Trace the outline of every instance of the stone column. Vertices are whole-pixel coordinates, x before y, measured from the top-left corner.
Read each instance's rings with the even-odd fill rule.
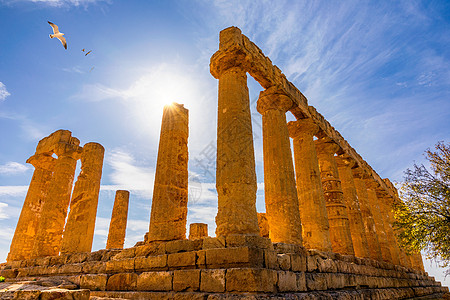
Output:
[[[382,259],[381,250],[380,246],[377,232],[375,228],[375,223],[374,218],[371,211],[368,197],[367,188],[364,180],[367,176],[365,172],[362,168],[359,167],[352,169],[355,186],[358,198],[360,205],[361,213],[363,221],[367,239],[369,252],[369,257],[372,259],[381,261]]]
[[[219,80],[218,97],[217,146],[216,187],[218,194],[218,212],[216,218],[216,236],[223,236],[234,234],[246,234],[259,235],[256,207],[256,193],[257,189],[251,117],[247,84],[247,75],[242,65],[245,60],[245,54],[228,53],[226,49],[221,49],[212,56],[210,66],[211,74]],[[238,35],[242,40],[241,35],[235,33],[239,28],[231,28],[220,33],[220,44],[226,44],[228,39]]]
[[[260,234],[262,237],[266,237],[269,238],[269,234],[270,230],[268,222],[266,215],[266,213],[257,213],[258,219],[258,225],[260,230]]]
[[[350,158],[346,156],[336,157],[338,167],[339,177],[341,181],[343,193],[344,201],[346,205],[349,218],[350,230],[355,253],[355,256],[367,258],[369,257],[369,252],[367,239],[360,207],[356,191],[356,189],[351,168],[355,165],[355,162]]]
[[[295,178],[285,113],[293,106],[292,100],[274,87],[261,92],[257,105],[257,110],[262,116],[263,142],[264,170],[264,183],[266,214],[270,230],[269,236],[272,242],[294,244],[302,245],[302,233],[298,200],[295,182]]]
[[[400,265],[400,253],[395,234],[392,226],[394,219],[392,208],[393,200],[388,196],[387,192],[382,189],[377,189],[377,195],[379,202],[380,207],[380,211],[383,217],[384,223],[384,227],[387,239],[392,261],[393,264]]]
[[[70,205],[70,210],[67,222],[65,228],[61,248],[61,254],[81,252],[91,252],[97,211],[97,209],[104,154],[104,150],[103,146],[97,143],[88,143],[83,146],[83,151],[81,155],[81,171],[75,184]]]
[[[298,199],[303,233],[303,245],[307,248],[330,252],[332,251],[327,211],[320,174],[318,159],[313,137],[319,131],[319,127],[310,119],[298,119],[300,120],[288,123],[289,134],[293,139],[295,169]]]
[[[388,262],[392,263],[392,258],[389,247],[389,242],[386,235],[383,214],[381,210],[379,200],[377,196],[376,191],[379,185],[375,180],[371,178],[367,178],[365,181],[367,189],[368,197],[368,201],[375,223],[375,227],[377,234],[381,250],[382,260]]]
[[[204,223],[191,223],[190,226],[189,235],[189,239],[191,240],[196,239],[200,239],[206,237],[208,237],[208,224]]]
[[[40,154],[30,157],[26,162],[32,164],[35,168],[22,209],[15,231],[8,256],[6,261],[23,260],[30,259],[34,243],[43,205],[47,196],[49,185],[51,181],[53,167],[54,169],[55,158],[48,154]]]
[[[419,271],[425,272],[422,256],[419,251],[419,253],[415,253],[410,256],[411,258],[412,268]]]
[[[62,153],[59,151],[57,152],[58,158],[55,163],[54,172],[50,185],[48,195],[44,203],[33,249],[32,254],[32,258],[47,256],[52,256],[59,255],[62,237],[69,205],[77,159],[78,159],[82,148],[78,147],[79,141],[77,145],[60,145],[61,151],[68,150]]]
[[[125,239],[127,222],[128,211],[129,201],[129,191],[123,190],[117,190],[116,193],[110,224],[107,242],[106,249],[123,249]]]
[[[343,199],[343,194],[339,177],[337,166],[334,155],[339,150],[339,146],[332,142],[329,142],[325,140],[316,140],[316,146],[323,189],[330,229],[330,235],[333,252],[348,255],[354,255],[354,251],[351,236],[347,209]]]
[[[161,241],[186,239],[186,233],[188,190],[188,122],[188,110],[181,104],[174,103],[164,107],[161,129],[160,139],[153,195],[149,231],[148,237],[150,241]]]

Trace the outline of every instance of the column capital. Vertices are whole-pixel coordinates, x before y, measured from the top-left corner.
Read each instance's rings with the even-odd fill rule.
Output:
[[[363,179],[369,178],[369,176],[366,170],[361,167],[358,166],[358,167],[352,169],[352,171],[354,178]]]
[[[372,178],[370,177],[366,178],[365,179],[365,183],[367,188],[372,190],[377,191],[377,190],[379,187],[380,186],[379,183]]]
[[[65,157],[69,157],[73,158],[77,160],[81,157],[81,154],[83,150],[83,148],[79,146],[80,142],[77,138],[72,137],[70,141],[68,142],[62,142],[62,141],[55,144],[52,148],[53,152],[59,157],[63,156]]]
[[[298,136],[304,135],[308,135],[313,136],[318,133],[319,129],[319,126],[310,118],[307,118],[303,119],[299,119],[296,121],[291,121],[287,124],[289,132],[290,137],[294,138]]]
[[[238,68],[245,72],[245,68],[244,68],[246,53],[244,49],[238,45],[233,45],[226,49],[221,49],[214,53],[210,60],[210,72],[214,78],[218,79],[224,72],[232,68]]]
[[[333,155],[340,149],[339,145],[338,145],[328,138],[324,138],[315,141],[316,149],[318,155],[328,154],[332,154]]]
[[[356,161],[351,157],[349,155],[345,155],[345,154],[343,155],[339,155],[336,157],[335,157],[338,167],[347,167],[351,168],[355,166],[356,165]]]
[[[279,86],[273,86],[261,92],[260,93],[259,98],[257,102],[257,111],[262,114],[269,110],[278,110],[284,113],[291,109],[294,105],[294,103],[290,97],[286,95],[286,94]]]
[[[385,189],[380,186],[378,186],[376,190],[377,196],[380,198],[384,198],[388,196],[389,194]]]
[[[47,170],[53,170],[56,159],[53,157],[48,153],[43,153],[39,154],[36,154],[30,157],[26,162],[31,164],[36,168],[41,168]]]

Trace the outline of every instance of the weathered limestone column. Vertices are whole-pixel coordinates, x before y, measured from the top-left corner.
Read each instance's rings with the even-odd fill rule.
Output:
[[[72,144],[60,145],[60,149],[55,153],[59,156],[55,163],[54,171],[47,197],[42,208],[40,223],[37,231],[32,254],[32,258],[47,256],[52,256],[59,255],[62,237],[69,205],[77,159],[78,160],[81,150],[78,139],[76,145]]]
[[[149,231],[148,237],[150,241],[160,241],[186,239],[186,225],[188,193],[188,110],[181,104],[174,103],[164,107],[161,129],[160,139],[153,195]]]
[[[216,218],[216,236],[223,236],[234,234],[248,234],[259,235],[256,207],[256,194],[257,188],[251,118],[246,72],[242,66],[245,60],[245,54],[229,50],[222,46],[227,44],[228,40],[238,38],[242,45],[242,37],[238,28],[232,27],[220,32],[220,49],[212,56],[210,66],[211,74],[219,80],[218,107],[216,186],[218,194],[218,212]]]
[[[358,198],[351,168],[356,164],[351,158],[344,156],[338,156],[336,160],[338,168],[339,176],[342,186],[344,201],[346,205],[349,218],[350,229],[355,255],[354,256],[368,258],[369,256],[369,252],[367,239]]]
[[[303,234],[303,245],[309,249],[317,249],[321,251],[332,251],[327,210],[321,180],[318,159],[313,137],[319,131],[319,127],[310,119],[298,119],[300,120],[288,122],[289,133],[293,140],[295,169],[297,190]]]
[[[393,202],[389,196],[387,192],[382,189],[377,189],[377,196],[379,201],[380,211],[383,217],[385,233],[386,233],[386,237],[388,241],[388,245],[393,263],[400,266],[400,253],[395,234],[392,225],[394,221],[393,220],[392,204]]]
[[[130,193],[126,190],[117,190],[116,192],[114,204],[110,223],[107,241],[106,249],[123,249],[125,239],[127,222],[129,201],[129,197]]]
[[[302,228],[300,219],[299,206],[296,188],[294,171],[288,131],[286,123],[286,113],[293,105],[292,100],[273,87],[260,93],[257,105],[257,110],[262,116],[263,142],[264,172],[264,183],[266,214],[270,230],[269,236],[272,242],[278,242],[302,245]]]
[[[397,238],[398,232],[396,231],[400,231],[404,229],[401,228],[393,228],[399,252],[399,255],[400,265],[410,268],[412,267],[410,258],[409,257],[406,253],[404,249],[402,248],[398,242],[398,236]],[[392,204],[397,203],[401,201],[398,196],[398,191],[390,181],[388,178],[383,179],[383,180],[388,186],[392,190],[393,196],[392,200]],[[395,218],[392,210],[390,210],[389,218],[392,225],[395,221]]]
[[[55,159],[48,154],[40,154],[30,157],[26,162],[32,164],[35,168],[22,209],[15,231],[8,256],[6,261],[23,260],[31,258],[32,250],[34,243],[43,205],[45,201],[52,176],[52,171],[54,167]]]
[[[260,234],[262,237],[266,237],[269,238],[269,234],[270,230],[268,222],[266,215],[266,213],[257,213],[258,219],[258,225],[260,230]]]
[[[189,234],[189,238],[190,240],[203,238],[208,236],[208,224],[204,223],[191,223],[190,226]]]
[[[70,205],[70,210],[62,241],[61,250],[61,254],[83,252],[91,252],[97,211],[97,209],[104,154],[104,147],[100,144],[91,142],[84,145],[81,156],[81,171],[75,184]]]
[[[425,272],[422,256],[419,251],[419,253],[415,253],[410,256],[412,265],[412,268],[416,270]]]
[[[367,176],[363,169],[359,167],[352,169],[355,186],[358,198],[360,205],[361,213],[363,221],[367,239],[369,252],[369,257],[375,260],[382,260],[381,250],[377,232],[375,228],[375,223],[374,218],[371,211],[368,196],[367,188],[364,180]]]
[[[321,177],[330,229],[330,235],[333,252],[348,255],[354,255],[354,250],[350,230],[348,215],[346,205],[344,204],[343,195],[336,162],[334,156],[335,152],[339,150],[339,146],[331,142],[324,140],[315,141],[321,175]]]
[[[382,259],[384,261],[392,263],[392,258],[389,247],[389,242],[386,235],[383,215],[376,192],[379,185],[375,180],[371,178],[367,178],[365,181],[367,189],[368,198],[368,202],[374,219],[376,231],[377,233],[381,251]]]

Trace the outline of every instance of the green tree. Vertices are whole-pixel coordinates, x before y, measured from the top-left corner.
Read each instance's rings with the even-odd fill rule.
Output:
[[[422,250],[426,252],[428,258],[433,258],[443,267],[448,267],[450,264],[450,143],[438,142],[435,147],[435,152],[429,149],[425,151],[425,158],[429,161],[431,172],[423,165],[414,165],[413,169],[407,169],[405,172],[405,180],[400,189],[400,198],[404,201],[395,205],[394,210],[396,220],[395,225],[398,228],[399,242],[407,252],[412,253]]]

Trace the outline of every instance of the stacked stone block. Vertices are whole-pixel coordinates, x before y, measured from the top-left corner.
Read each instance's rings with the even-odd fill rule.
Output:
[[[77,289],[89,289],[91,296],[102,297],[120,297],[128,299],[138,299],[156,297],[195,297],[195,299],[220,299],[234,295],[238,299],[248,299],[242,293],[254,293],[252,297],[278,297],[285,298],[291,295],[310,297],[322,295],[322,297],[357,297],[353,299],[407,299],[424,295],[442,296],[448,289],[441,286],[424,272],[366,258],[357,258],[353,256],[307,249],[295,244],[271,243],[270,239],[256,236],[240,235],[229,235],[224,237],[149,243],[141,246],[120,250],[102,250],[90,253],[78,253],[12,262],[1,267],[0,275],[7,277],[10,282],[33,280],[39,281],[52,275],[73,283]]]

